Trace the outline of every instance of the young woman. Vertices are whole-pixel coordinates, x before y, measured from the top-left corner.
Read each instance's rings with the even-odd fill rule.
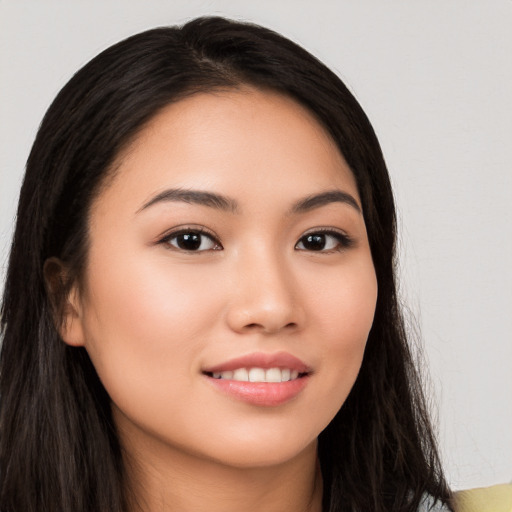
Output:
[[[449,510],[450,493],[442,475],[431,426],[408,346],[396,295],[394,271],[395,211],[387,170],[372,127],[354,97],[331,71],[300,47],[268,29],[218,18],[201,18],[178,28],[161,28],[138,34],[109,48],[80,70],[61,91],[43,120],[27,164],[2,308],[0,439],[0,508],[1,512],[64,511],[322,511],[327,512]]]

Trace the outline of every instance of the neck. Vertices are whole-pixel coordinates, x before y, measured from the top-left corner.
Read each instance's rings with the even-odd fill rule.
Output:
[[[206,510],[210,512],[262,512],[321,512],[322,490],[322,480],[316,454],[316,444],[308,447],[293,459],[280,464],[267,467],[249,468],[230,467],[221,463],[192,456],[175,449],[150,455],[146,450],[143,458],[134,453],[126,455],[127,480],[131,493],[131,503],[130,512],[196,512]]]

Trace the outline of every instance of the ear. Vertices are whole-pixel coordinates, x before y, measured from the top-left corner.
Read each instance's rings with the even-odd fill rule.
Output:
[[[69,274],[64,263],[57,258],[52,257],[45,261],[43,271],[47,292],[51,303],[54,323],[56,328],[64,342],[72,346],[84,346],[84,335],[82,313],[82,309],[80,301],[79,287],[77,283],[69,283]]]

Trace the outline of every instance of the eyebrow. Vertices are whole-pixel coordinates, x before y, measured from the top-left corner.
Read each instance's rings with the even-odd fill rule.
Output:
[[[359,204],[353,196],[341,190],[332,190],[312,195],[300,200],[294,204],[290,211],[291,214],[304,213],[323,206],[336,202],[346,204],[354,208],[358,213],[362,213]]]
[[[137,213],[148,208],[153,205],[162,202],[183,202],[191,204],[196,204],[228,212],[235,213],[239,211],[238,203],[234,200],[219,194],[205,191],[178,189],[167,189],[154,197],[147,202],[139,209]]]
[[[216,193],[198,190],[180,189],[167,189],[153,197],[142,206],[137,212],[138,213],[158,203],[165,202],[183,202],[191,204],[196,204],[232,213],[239,213],[240,209],[236,200]],[[361,213],[361,209],[355,198],[351,195],[341,190],[331,190],[320,193],[311,195],[297,201],[289,211],[289,214],[301,214],[332,203],[341,203],[346,204],[352,207],[359,213]]]

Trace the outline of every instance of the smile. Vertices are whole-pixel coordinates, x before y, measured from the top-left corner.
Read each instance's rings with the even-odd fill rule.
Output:
[[[270,353],[252,353],[226,361],[211,367],[203,368],[202,374],[207,378],[207,382],[222,394],[232,399],[256,406],[274,407],[286,404],[296,398],[307,385],[312,374],[312,368],[296,357],[286,352]]]
[[[232,371],[213,372],[211,375],[214,379],[219,379],[243,382],[253,382],[274,383],[287,382],[299,378],[301,375],[298,370],[287,368],[278,368],[276,367],[267,369],[256,367],[251,368],[239,368]]]

